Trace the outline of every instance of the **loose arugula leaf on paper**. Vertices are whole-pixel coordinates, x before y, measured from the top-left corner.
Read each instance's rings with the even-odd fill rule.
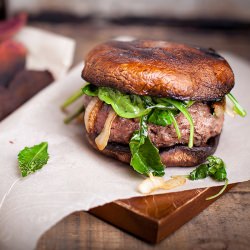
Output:
[[[218,194],[215,195],[207,198],[206,200],[209,200],[217,197],[224,192],[228,184],[227,174],[226,170],[226,166],[224,162],[221,158],[214,156],[209,156],[206,163],[202,164],[192,171],[187,177],[191,180],[196,180],[203,179],[209,176],[215,180],[220,181],[225,181],[225,184]]]
[[[24,177],[30,174],[35,172],[40,169],[46,164],[47,164],[49,158],[48,149],[48,144],[47,142],[43,142],[41,143],[32,147],[26,147],[22,150],[19,152],[18,157],[19,168],[21,172],[22,177]]]

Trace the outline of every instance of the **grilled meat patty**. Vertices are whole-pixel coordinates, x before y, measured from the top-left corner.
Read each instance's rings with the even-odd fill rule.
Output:
[[[188,110],[193,119],[195,129],[194,134],[194,146],[204,146],[210,138],[220,134],[223,126],[224,116],[223,112],[220,112],[218,115],[212,114],[212,110],[210,105],[201,102],[197,102],[192,105]],[[177,137],[175,129],[173,125],[169,125],[164,127],[159,125],[149,124],[148,127],[149,137],[156,147],[160,148],[165,147],[169,147],[178,144],[187,145],[189,140],[189,133],[190,133],[188,121],[182,113],[179,113],[176,117],[177,122],[181,133],[181,137],[180,141]],[[139,129],[139,123],[138,119],[127,119],[117,116],[112,124],[109,142],[113,142],[123,144],[128,144],[132,136],[134,131]],[[94,127],[94,132],[96,135],[100,134],[103,128],[109,112],[113,108],[109,105],[103,103],[99,109],[94,112],[97,112]],[[87,106],[89,101],[90,101],[91,97],[86,97],[85,106]],[[220,103],[221,107],[223,108],[223,103]]]

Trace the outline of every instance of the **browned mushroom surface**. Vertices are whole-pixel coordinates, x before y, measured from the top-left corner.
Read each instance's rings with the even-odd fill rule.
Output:
[[[224,58],[219,55],[212,49],[207,49],[169,42],[148,40],[137,40],[130,42],[111,41],[97,46],[87,55],[85,68],[82,73],[82,77],[87,81],[98,86],[107,86],[119,89],[120,91],[141,95],[148,95],[165,97],[169,97],[182,100],[214,100],[222,97],[232,89],[234,85],[234,75],[229,65]]]

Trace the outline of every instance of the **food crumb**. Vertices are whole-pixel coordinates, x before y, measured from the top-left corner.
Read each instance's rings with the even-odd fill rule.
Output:
[[[10,140],[9,142],[10,144],[14,144],[14,142]]]

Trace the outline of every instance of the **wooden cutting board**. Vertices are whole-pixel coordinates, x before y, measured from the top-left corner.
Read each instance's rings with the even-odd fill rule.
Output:
[[[158,243],[191,219],[215,201],[216,199],[207,201],[206,198],[217,193],[222,187],[212,187],[210,188],[189,190],[185,191],[166,194],[145,196],[146,197],[138,197],[116,201],[91,209],[89,212],[94,215],[150,243]],[[230,184],[224,192],[225,193],[237,184]]]

